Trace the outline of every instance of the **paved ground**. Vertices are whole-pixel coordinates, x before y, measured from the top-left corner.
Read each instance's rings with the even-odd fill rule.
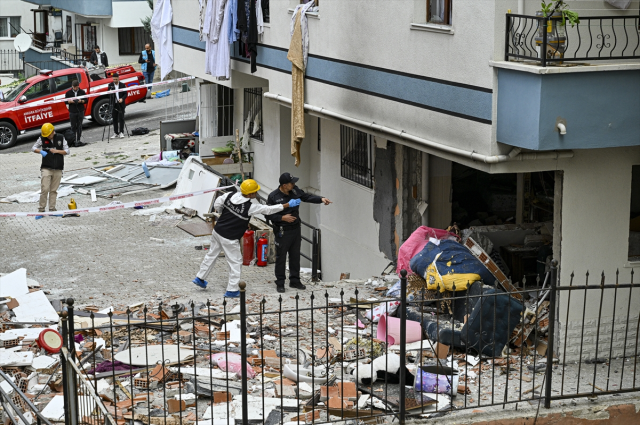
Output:
[[[121,210],[116,212],[89,214],[78,218],[64,218],[49,217],[37,221],[32,218],[0,219],[0,230],[3,240],[12,242],[0,244],[0,273],[26,267],[30,277],[42,283],[54,298],[74,297],[79,305],[92,304],[105,307],[112,305],[129,305],[136,302],[166,300],[175,296],[184,301],[191,300],[203,301],[210,298],[217,303],[222,301],[226,280],[226,262],[221,258],[209,280],[211,286],[205,291],[191,284],[205,253],[194,248],[209,238],[195,238],[176,227],[152,227],[148,216],[131,216],[132,210]],[[65,169],[72,170],[121,161],[139,160],[141,155],[158,153],[159,133],[155,131],[148,135],[113,140],[108,143],[93,143],[85,147],[73,149],[66,160]],[[0,198],[20,192],[39,189],[39,174],[40,156],[32,153],[17,153],[9,154],[2,152],[0,156]],[[273,267],[244,267],[242,278],[248,282],[250,294],[263,295],[276,299],[273,280]],[[121,202],[159,197],[171,192],[172,189],[118,197]],[[0,203],[0,211],[37,211],[37,204],[12,204]],[[104,205],[112,201],[100,198],[92,204],[89,196],[73,194],[79,207]],[[318,284],[314,289],[327,289],[336,297],[341,287],[355,288],[355,283]],[[71,197],[59,199],[59,209],[66,205]],[[164,239],[165,243],[151,242],[150,237]]]

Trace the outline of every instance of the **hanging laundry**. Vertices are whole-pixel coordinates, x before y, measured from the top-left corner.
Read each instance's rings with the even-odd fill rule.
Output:
[[[228,14],[225,19],[227,19],[229,24],[229,28],[228,34],[229,44],[232,44],[237,41],[240,37],[240,33],[237,28],[238,20],[238,0],[228,0],[230,4],[228,10]]]
[[[203,33],[203,28],[205,20],[206,9],[207,5],[207,0],[199,0],[199,6],[200,10],[199,15],[199,37],[200,41],[205,41],[206,37]]]
[[[264,21],[262,5],[262,0],[257,0],[256,11],[257,23],[257,27],[258,35],[262,35],[264,32]]]
[[[255,73],[257,70],[257,65],[256,61],[257,57],[258,32],[257,23],[256,4],[256,0],[250,0],[249,23],[249,33],[247,43],[250,56],[250,65],[251,73]]]
[[[206,37],[205,73],[206,73],[218,78],[227,79],[230,77],[230,46],[228,42],[229,24],[229,19],[224,18],[229,15],[229,9],[231,6],[231,2],[226,0],[208,0],[205,16],[205,20],[203,28],[203,33]],[[222,33],[222,41],[219,40]]]
[[[295,165],[299,167],[300,161],[300,152],[301,144],[305,136],[304,113],[304,75],[306,68],[308,49],[308,37],[306,12],[315,2],[311,1],[303,5],[298,5],[294,11],[292,19],[291,30],[291,42],[287,57],[292,63],[292,77],[291,138],[291,154],[295,159]]]
[[[160,57],[161,81],[173,70],[173,53],[172,30],[172,6],[170,0],[157,0],[153,12],[151,23],[153,38],[158,41],[155,47],[156,52]]]

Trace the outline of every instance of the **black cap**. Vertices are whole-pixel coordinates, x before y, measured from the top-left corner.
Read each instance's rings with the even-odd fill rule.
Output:
[[[300,179],[298,178],[293,176],[289,173],[288,172],[284,173],[280,176],[279,181],[280,185],[286,184],[289,183],[295,183]]]

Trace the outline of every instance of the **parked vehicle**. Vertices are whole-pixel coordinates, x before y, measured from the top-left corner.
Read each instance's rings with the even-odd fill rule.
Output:
[[[140,72],[136,72],[130,65],[105,71],[101,69],[88,71],[84,68],[70,68],[54,71],[42,70],[39,75],[30,78],[5,94],[4,99],[0,100],[0,149],[5,149],[15,145],[18,133],[22,134],[27,131],[37,129],[47,122],[54,124],[70,120],[67,104],[61,102],[49,104],[46,103],[64,98],[66,93],[71,87],[73,80],[78,79],[81,88],[88,94],[106,92],[108,84],[112,82],[112,76],[116,74],[120,75],[120,81],[129,86],[136,86],[144,84],[144,75]],[[86,117],[92,119],[100,125],[109,125],[112,121],[109,105],[109,94],[90,98],[85,106]],[[145,100],[147,93],[147,87],[141,88],[129,91],[126,100],[127,105]],[[12,111],[7,109],[31,104],[34,106]]]

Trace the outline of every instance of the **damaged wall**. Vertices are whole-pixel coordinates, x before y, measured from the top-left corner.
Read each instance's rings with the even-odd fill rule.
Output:
[[[373,208],[373,219],[379,224],[378,245],[381,252],[391,261],[397,261],[397,255],[398,245],[396,229],[396,217],[398,206],[396,181],[397,177],[396,168],[396,144],[392,143],[387,144],[385,148],[376,147],[382,145],[376,142],[375,157],[375,168],[374,173],[375,183],[375,190]]]

